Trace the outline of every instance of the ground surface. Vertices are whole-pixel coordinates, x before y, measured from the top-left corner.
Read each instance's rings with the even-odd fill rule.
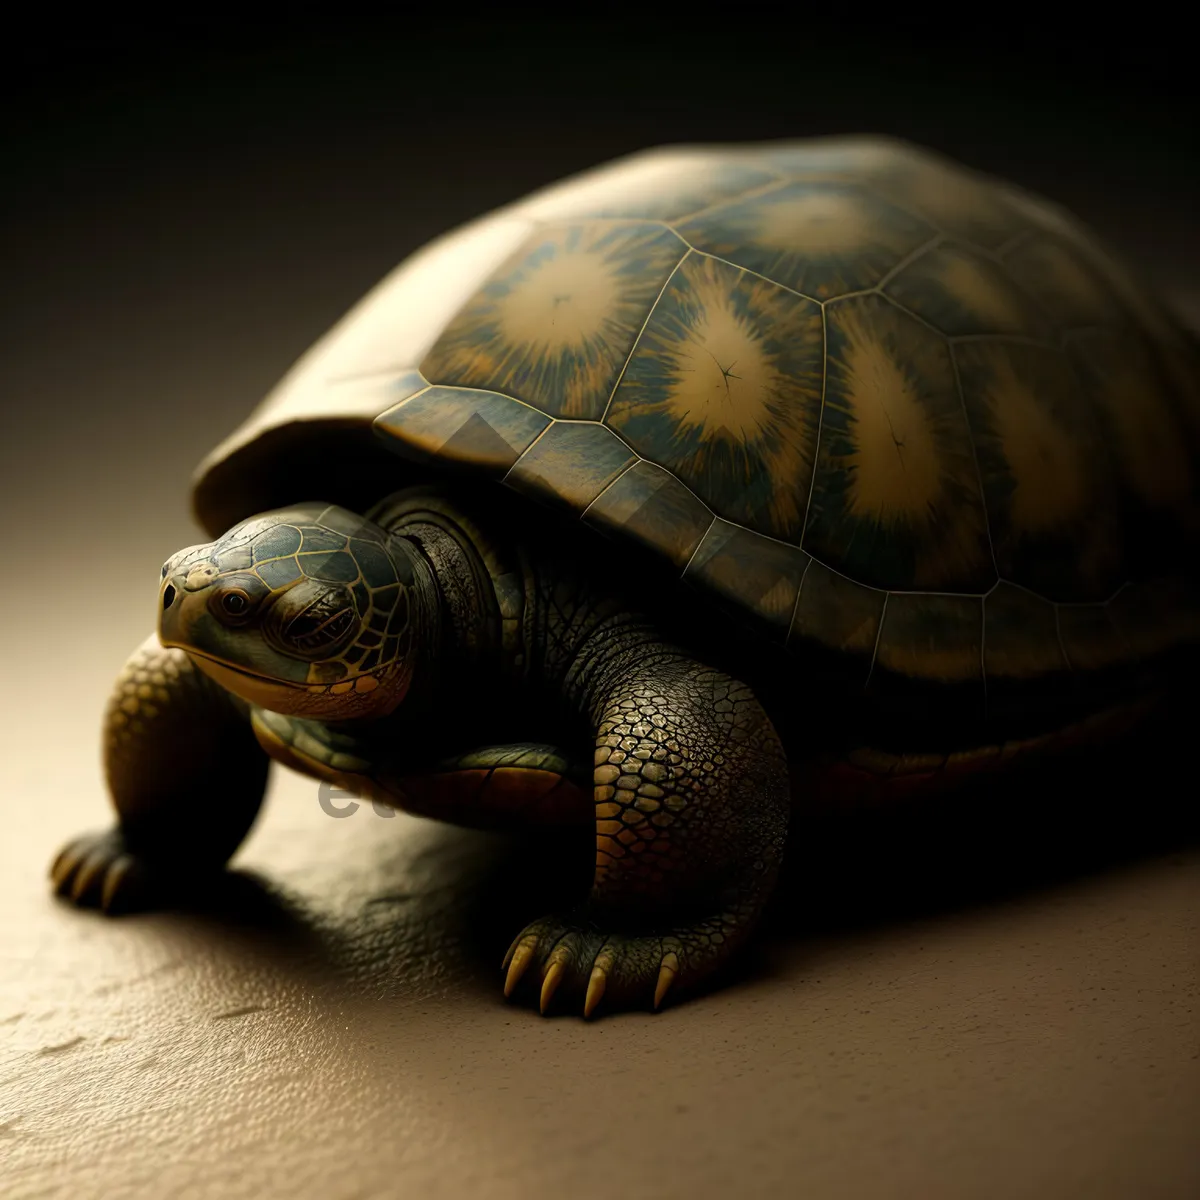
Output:
[[[788,894],[755,952],[725,989],[657,1015],[545,1019],[501,1002],[499,960],[512,934],[579,878],[556,868],[552,850],[360,810],[340,821],[321,812],[315,784],[282,774],[226,888],[203,910],[108,922],[51,901],[44,873],[62,840],[108,820],[97,757],[97,719],[114,671],[151,626],[159,563],[197,535],[186,514],[186,474],[320,331],[409,248],[443,227],[593,158],[682,134],[667,122],[638,139],[616,118],[583,147],[566,126],[498,124],[485,138],[460,112],[409,136],[368,125],[357,142],[322,124],[273,142],[266,117],[218,145],[199,144],[201,103],[166,120],[153,97],[131,117],[7,161],[25,206],[5,225],[6,301],[1,385],[5,399],[2,737],[5,787],[0,835],[0,1191],[5,1197],[528,1196],[764,1196],[1189,1200],[1200,1192],[1200,848],[1194,830],[1160,820],[1145,800],[1183,785],[1149,781],[1122,818],[1070,821],[1045,824],[1038,813],[886,831],[861,844],[844,830],[798,839]],[[1168,159],[1109,159],[1025,111],[1025,131],[981,148],[979,158],[1079,208],[1177,293],[1196,286],[1195,183],[1174,183]],[[937,103],[938,116],[907,131],[931,138],[945,115],[948,149],[968,149],[972,122]],[[897,122],[864,95],[840,126]],[[428,149],[467,146],[430,166]],[[512,169],[479,171],[488,152]]]

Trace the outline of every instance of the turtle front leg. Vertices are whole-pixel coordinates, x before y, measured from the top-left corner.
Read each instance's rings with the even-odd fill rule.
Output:
[[[612,1008],[651,1003],[657,1010],[667,993],[679,994],[722,966],[751,932],[774,887],[783,854],[790,803],[786,754],[765,712],[748,686],[671,650],[628,644],[614,679],[611,642],[604,667],[585,674],[607,682],[593,683],[592,715],[596,725],[595,789],[596,859],[591,897],[580,911],[533,922],[515,939],[506,958],[506,996],[534,981],[543,1013],[557,993],[582,998],[584,1015],[590,1016],[602,999]]]
[[[222,867],[244,839],[260,809],[269,763],[237,701],[195,668],[182,650],[163,649],[152,636],[129,658],[114,687],[104,719],[103,750],[107,782],[119,822],[112,829],[72,840],[58,853],[50,869],[55,892],[80,907],[98,907],[107,912],[146,909],[180,896]]]

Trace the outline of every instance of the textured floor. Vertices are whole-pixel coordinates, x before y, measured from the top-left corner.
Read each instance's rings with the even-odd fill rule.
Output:
[[[324,814],[313,783],[282,775],[225,891],[203,912],[107,921],[54,904],[43,875],[62,839],[108,820],[96,758],[96,719],[112,674],[151,619],[160,558],[192,537],[168,479],[185,468],[186,446],[142,452],[159,435],[149,418],[114,429],[89,428],[58,469],[111,484],[80,512],[56,515],[53,472],[27,472],[24,496],[47,516],[12,532],[6,590],[5,806],[0,862],[0,1195],[195,1197],[447,1195],[1003,1197],[1180,1200],[1200,1194],[1200,1019],[1200,854],[1194,837],[1135,814],[1128,827],[1067,831],[965,822],[957,843],[946,829],[879,835],[863,853],[843,835],[799,845],[792,898],[729,989],[656,1016],[544,1019],[501,1002],[499,959],[510,936],[573,879],[555,868],[554,847],[525,847],[362,808],[342,820]]]
[[[951,867],[949,904],[929,901],[930,856],[900,841],[901,865],[885,866],[833,845],[809,901],[828,900],[830,914],[778,920],[728,989],[655,1016],[544,1019],[500,1001],[498,960],[508,936],[562,883],[540,849],[362,809],[339,821],[324,815],[308,782],[283,778],[227,889],[202,911],[109,922],[63,909],[49,899],[42,874],[58,840],[103,818],[86,703],[62,718],[51,739],[49,696],[35,692],[18,715],[18,744],[42,751],[10,776],[0,911],[0,1155],[4,1196],[530,1196],[1075,1197],[1184,1200],[1200,1190],[1197,988],[1200,938],[1200,851],[1163,849],[1134,861],[1082,872],[1065,846],[1074,879],[1045,883],[1046,862],[1010,861],[1026,887],[966,905],[980,878]],[[74,670],[84,700],[99,699],[100,673]],[[989,858],[984,892],[1010,874]]]
[[[160,561],[197,537],[184,508],[187,471],[315,336],[409,247],[444,225],[559,171],[558,161],[517,167],[468,197],[453,169],[419,205],[381,168],[383,145],[361,146],[356,187],[332,137],[304,159],[193,158],[138,173],[115,144],[37,177],[56,198],[24,222],[5,257],[9,283],[0,386],[13,405],[1,447],[4,512],[3,814],[0,818],[0,1194],[9,1200],[43,1197],[664,1197],[1190,1200],[1200,1194],[1200,849],[1194,821],[1168,821],[1151,801],[1185,785],[1148,782],[1121,814],[1089,819],[1093,793],[1072,794],[1078,820],[976,815],[859,835],[843,828],[800,832],[785,897],[757,948],[725,990],[652,1016],[542,1018],[501,1001],[499,960],[513,932],[581,878],[560,867],[555,845],[524,845],[361,809],[342,820],[321,811],[315,784],[278,774],[266,812],[221,893],[195,911],[107,921],[53,903],[44,873],[62,839],[108,821],[97,758],[97,718],[114,671],[151,626]],[[1148,177],[1088,215],[1139,253],[1189,234],[1191,207],[1169,208]],[[1161,252],[1159,278],[1180,290],[1198,279],[1193,256]],[[1049,190],[1085,210],[1101,170]],[[406,225],[388,241],[391,215],[408,202]],[[1049,186],[1050,154],[1028,182]]]

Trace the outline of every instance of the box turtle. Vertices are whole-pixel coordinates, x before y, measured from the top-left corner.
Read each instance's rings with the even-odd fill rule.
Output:
[[[1199,532],[1200,371],[1195,340],[1072,216],[1024,191],[897,140],[865,137],[646,151],[545,189],[435,241],[404,263],[305,356],[257,411],[200,466],[194,508],[211,541],[179,551],[161,567],[157,632],[128,660],[106,713],[103,748],[117,826],[68,844],[51,866],[55,891],[77,904],[115,912],[153,906],[219,871],[255,821],[271,759],[370,799],[482,829],[577,826],[595,843],[592,885],[577,907],[536,920],[518,933],[504,961],[504,994],[594,1009],[660,1004],[705,979],[744,944],[774,889],[795,805],[890,803],[1130,728],[1168,700],[1200,632],[1194,546]]]

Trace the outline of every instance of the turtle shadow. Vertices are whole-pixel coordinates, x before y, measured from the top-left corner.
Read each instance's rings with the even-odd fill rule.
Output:
[[[721,971],[678,1001],[700,1000],[707,994],[770,978],[779,969],[776,953],[782,947],[908,925],[914,921],[992,907],[1200,846],[1200,811],[1174,771],[1155,767],[1165,760],[1162,745],[1139,743],[1104,753],[1075,754],[965,786],[942,797],[852,813],[795,814],[787,854],[775,896],[755,938]],[[505,950],[530,920],[575,906],[588,896],[594,841],[590,829],[480,838],[478,834],[442,825],[430,831],[430,847],[453,877],[445,880],[446,934],[455,940],[466,978],[492,994]]]
[[[180,914],[211,921],[224,927],[258,931],[286,941],[292,939],[307,940],[315,927],[311,910],[302,898],[286,889],[267,875],[238,867],[230,867],[213,877],[203,892],[178,901],[172,910]]]
[[[173,898],[162,911],[171,918],[173,930],[188,940],[235,959],[269,962],[289,974],[311,983],[329,977],[337,956],[327,928],[311,904],[277,880],[244,868],[230,867],[206,880],[204,887]]]
[[[1178,760],[1190,741],[1191,717],[1183,714],[1139,738],[1079,751],[980,779],[939,796],[853,812],[794,812],[781,879],[757,934],[728,965],[681,1001],[764,980],[784,970],[777,952],[820,940],[841,939],[996,907],[1200,848],[1200,809]],[[492,879],[480,890],[476,945],[491,955],[503,951],[516,928],[508,912],[510,904],[538,916],[552,906],[544,887],[549,843],[526,844],[496,865]],[[578,896],[579,864],[558,860],[553,876],[560,896]]]
[[[757,936],[724,969],[687,998],[769,978],[780,969],[776,953],[781,947],[907,925],[915,921],[992,906],[1200,846],[1200,811],[1176,771],[1154,767],[1165,760],[1161,747],[1127,746],[1105,754],[1075,755],[1009,775],[988,778],[938,798],[857,812],[795,813],[779,886]],[[422,827],[419,843],[383,836],[363,867],[380,886],[356,908],[331,922],[314,904],[271,879],[239,868],[227,871],[195,902],[175,908],[205,928],[207,937],[232,940],[316,982],[389,993],[411,987],[427,956],[413,947],[423,942],[465,989],[494,1000],[502,955],[529,920],[575,906],[588,895],[594,840],[590,829],[512,835],[488,834],[431,823]]]
[[[1154,740],[1149,740],[1092,753],[1081,752],[1005,775],[990,777],[940,797],[869,812],[822,814],[794,822],[780,888],[765,925],[772,937],[849,932],[1003,903],[1116,871],[1200,845],[1200,806]]]
[[[233,961],[264,964],[324,994],[385,996],[419,992],[430,979],[457,978],[467,991],[476,990],[494,1000],[501,955],[517,932],[532,918],[578,902],[587,894],[594,837],[589,830],[513,835],[492,833],[429,822],[396,838],[382,821],[379,839],[359,860],[344,862],[343,885],[317,875],[309,892],[300,890],[269,874],[232,866],[164,907],[176,933],[190,944],[200,943]],[[367,882],[347,897],[344,881],[347,875]]]

